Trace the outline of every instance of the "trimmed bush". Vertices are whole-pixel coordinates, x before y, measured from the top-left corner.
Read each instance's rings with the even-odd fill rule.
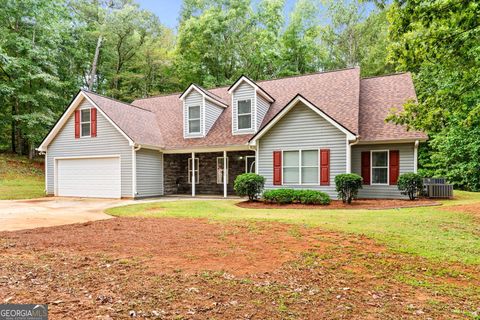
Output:
[[[326,193],[320,191],[312,190],[296,190],[297,201],[303,204],[314,204],[327,205],[329,204],[331,199],[330,198]]]
[[[326,205],[330,203],[330,197],[325,193],[320,191],[312,190],[307,190],[299,189],[301,190],[289,189],[275,189],[273,190],[268,190],[264,192],[263,197],[264,201],[281,204],[297,203],[308,204],[313,204]]]
[[[336,190],[338,193],[338,197],[345,203],[351,204],[352,200],[358,195],[358,190],[362,188],[362,181],[363,181],[362,177],[356,174],[340,174],[335,177]]]
[[[238,196],[248,196],[249,201],[253,201],[257,199],[262,192],[264,187],[265,179],[264,177],[254,173],[247,173],[239,175],[235,178],[234,185],[234,189]]]
[[[295,190],[291,189],[274,189],[272,190],[268,190],[263,193],[263,197],[265,201],[276,203],[283,204],[293,203],[295,198]]]
[[[398,178],[397,185],[399,189],[403,195],[408,195],[410,200],[415,200],[422,191],[423,189],[423,179],[420,174],[412,173],[404,173]]]

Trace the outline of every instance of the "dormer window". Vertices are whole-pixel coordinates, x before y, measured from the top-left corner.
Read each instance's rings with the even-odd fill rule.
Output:
[[[198,105],[196,106],[189,106],[188,109],[188,130],[189,134],[200,133],[201,128],[200,124],[201,118],[201,112],[200,108],[202,108]]]
[[[220,97],[197,85],[191,84],[186,91],[181,94],[179,98],[183,101],[183,138],[200,138],[205,137],[213,126],[215,122],[223,111],[228,106]]]
[[[91,135],[91,109],[82,109],[80,115],[81,117],[80,121],[81,133],[81,137],[90,137]]]
[[[232,104],[232,134],[254,134],[261,126],[265,116],[274,100],[267,92],[251,80],[245,76],[241,76],[227,91],[231,94]]]
[[[246,100],[239,100],[238,103],[238,129],[240,130],[251,129],[252,127],[252,104],[250,99]]]

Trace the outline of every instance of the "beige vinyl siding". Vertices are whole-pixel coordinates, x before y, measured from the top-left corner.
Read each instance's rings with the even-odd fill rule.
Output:
[[[282,188],[311,189],[320,190],[328,193],[331,197],[336,198],[335,186],[334,181],[336,175],[346,172],[346,135],[304,104],[300,103],[295,106],[259,140],[258,173],[266,178],[265,189]],[[330,149],[330,186],[310,185],[299,185],[277,186],[273,186],[273,152],[278,150],[319,149]]]
[[[185,97],[184,102],[184,137],[203,137],[203,124],[204,126],[203,111],[204,108],[203,103],[203,96],[199,92],[194,89],[192,89],[189,94]],[[188,106],[200,106],[200,133],[189,134],[188,123]]]
[[[121,193],[122,197],[132,197],[132,148],[126,138],[99,112],[97,112],[97,138],[84,137],[79,139],[75,139],[74,132],[74,114],[72,114],[63,127],[47,148],[47,194],[54,195],[54,157],[74,157],[114,155],[120,155],[121,171]],[[91,108],[90,103],[84,99],[78,108]]]
[[[400,158],[400,174],[410,172],[414,172],[414,143],[409,143],[407,144],[385,144],[363,145],[358,145],[352,146],[352,172],[361,175],[361,152],[375,150],[399,150]],[[406,198],[406,196],[401,195],[396,185],[364,185],[362,189],[359,192],[358,196],[361,198]]]
[[[269,109],[270,105],[270,104],[266,99],[259,95],[257,95],[257,128],[255,129],[259,130],[259,128],[260,128],[264,118]]]
[[[206,100],[205,103],[205,135],[207,135],[210,130],[211,129],[218,118],[223,111],[223,108],[216,105]]]
[[[145,149],[141,149],[136,152],[137,190],[136,197],[144,197],[159,196],[164,194],[163,183],[163,154],[157,150]]]
[[[233,107],[232,114],[233,120],[232,118],[233,134],[251,133],[255,132],[254,123],[255,125],[255,94],[256,96],[255,90],[252,86],[245,82],[243,82],[233,91]],[[237,118],[238,110],[238,100],[251,100],[252,120],[252,130],[238,130],[238,116]]]

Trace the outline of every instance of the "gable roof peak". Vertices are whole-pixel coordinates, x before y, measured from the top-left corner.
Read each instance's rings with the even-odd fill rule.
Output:
[[[229,106],[228,105],[222,98],[217,95],[214,94],[206,89],[195,83],[191,83],[187,88],[179,97],[179,99],[184,100],[184,98],[188,95],[191,90],[195,90],[197,91],[209,101],[218,105],[225,108]]]
[[[272,104],[275,100],[269,93],[252,80],[248,77],[244,75],[242,75],[226,90],[231,94],[241,82],[246,82],[253,87],[254,87],[257,92],[261,95],[268,101]]]

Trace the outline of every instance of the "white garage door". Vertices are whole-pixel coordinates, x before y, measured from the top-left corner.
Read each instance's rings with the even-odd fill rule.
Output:
[[[93,158],[71,159],[57,159],[57,196],[87,197],[110,198],[121,198],[120,159],[117,157],[111,157],[109,158]]]

